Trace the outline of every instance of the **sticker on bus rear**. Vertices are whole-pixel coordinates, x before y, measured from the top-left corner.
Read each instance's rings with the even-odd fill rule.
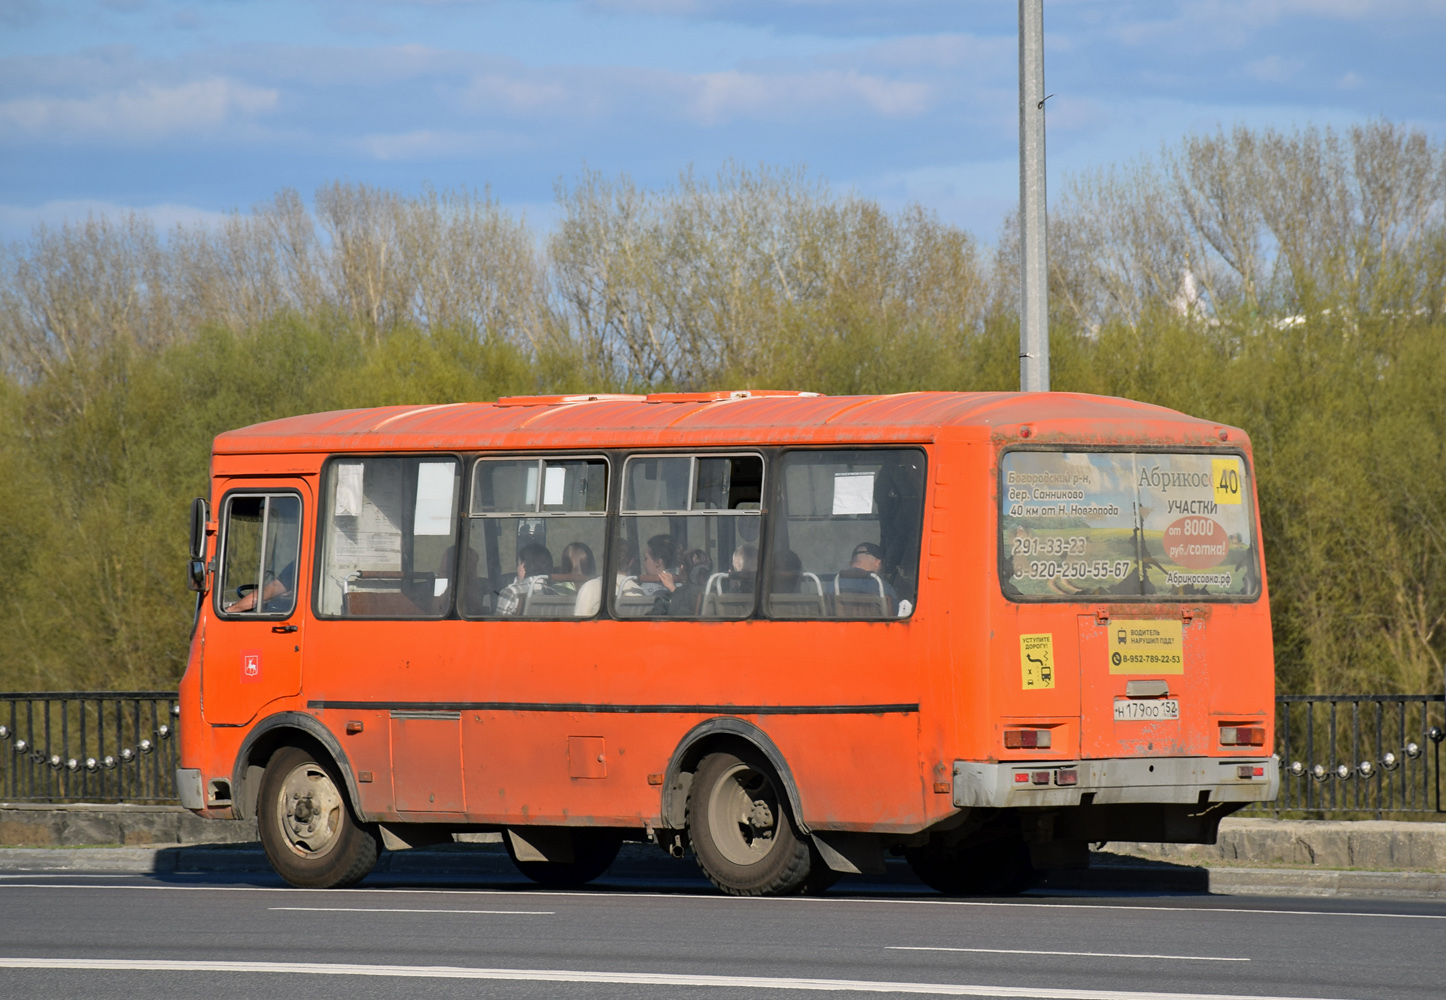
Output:
[[[1022,689],[1051,689],[1055,687],[1055,679],[1052,634],[1043,634],[1021,635],[1020,639],[1022,682]]]
[[[1183,674],[1183,632],[1181,620],[1113,620],[1108,627],[1108,654],[1111,674]]]
[[[1218,505],[1241,505],[1241,486],[1240,459],[1232,458],[1215,458],[1211,460],[1212,471],[1211,478],[1213,486],[1213,500]]]

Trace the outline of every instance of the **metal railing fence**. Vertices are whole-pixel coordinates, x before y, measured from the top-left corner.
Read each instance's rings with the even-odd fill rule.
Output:
[[[1446,735],[1446,697],[1431,695],[1277,695],[1276,750],[1283,766],[1280,794],[1274,802],[1252,807],[1245,814],[1424,816],[1444,813],[1441,765],[1442,743]],[[174,771],[178,764],[176,734],[178,707],[175,691],[0,693],[0,801],[175,803]]]
[[[1282,765],[1282,785],[1276,801],[1251,808],[1249,812],[1371,815],[1408,817],[1442,813],[1441,743],[1446,736],[1446,698],[1442,694],[1420,695],[1277,695],[1276,750]]]
[[[178,717],[177,693],[171,691],[132,691],[124,692],[56,692],[0,693],[0,802],[85,802],[176,803],[174,776],[178,758],[175,736]]]

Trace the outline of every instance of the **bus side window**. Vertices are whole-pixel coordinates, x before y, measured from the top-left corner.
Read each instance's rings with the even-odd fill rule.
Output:
[[[774,522],[773,540],[766,576],[765,607],[770,617],[868,619],[909,617],[917,601],[917,582],[922,529],[925,458],[917,449],[788,451],[781,460],[782,508]]]
[[[754,614],[761,528],[764,466],[762,456],[756,455],[673,455],[629,457],[625,467],[620,539],[615,544],[611,603],[618,618],[746,618]]]
[[[323,550],[317,614],[328,616],[392,618],[439,618],[449,613],[457,590],[457,502],[460,479],[459,462],[449,456],[419,457],[341,458],[329,463],[323,499]]]
[[[599,612],[602,590],[600,575],[605,556],[608,465],[603,457],[481,458],[475,463],[465,553],[469,570],[465,573],[459,600],[462,616],[528,619],[591,618]]]
[[[216,596],[222,611],[227,614],[289,615],[295,607],[300,533],[301,505],[297,495],[233,495],[227,501],[224,522],[221,584]]]

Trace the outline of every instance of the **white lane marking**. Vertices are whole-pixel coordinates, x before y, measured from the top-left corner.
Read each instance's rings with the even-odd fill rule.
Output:
[[[136,873],[129,872],[109,874],[89,872],[79,873],[64,871],[47,872],[43,871],[30,871],[22,873],[0,874],[0,879],[48,878],[133,878]]]
[[[25,958],[0,958],[0,968],[124,971],[311,974],[409,978],[457,979],[614,984],[653,986],[749,988],[844,992],[895,993],[979,997],[1034,998],[1041,1000],[1316,1000],[1312,998],[1225,994],[1138,992],[1042,987],[1025,987],[856,980],[562,970],[541,970],[434,966],[374,965],[283,962],[240,962],[185,960]]]
[[[556,911],[504,910],[480,909],[412,909],[381,907],[325,907],[285,906],[267,908],[272,911],[342,912],[401,913],[460,914],[523,915],[555,915]]]
[[[833,896],[767,898],[675,893],[608,891],[579,892],[548,890],[432,889],[355,886],[341,889],[300,889],[292,887],[228,886],[36,884],[12,883],[3,888],[90,889],[211,892],[344,893],[354,896],[366,893],[507,896],[521,896],[539,899],[573,897],[592,900],[663,899],[733,905],[753,904],[776,905],[862,904],[883,905],[909,905],[1061,910],[1065,909],[1134,911],[1185,914],[1232,914],[1446,920],[1446,914],[1420,914],[1353,911],[1306,911],[1220,907],[1181,907],[1039,902],[995,902],[971,900],[872,898]]]
[[[1246,962],[1252,960],[1247,957],[1223,957],[1213,956],[1086,952],[1010,949],[974,948],[934,946],[886,946],[886,950],[927,951],[1052,956],[1092,957],[1139,959],[1187,960],[1195,961]]]

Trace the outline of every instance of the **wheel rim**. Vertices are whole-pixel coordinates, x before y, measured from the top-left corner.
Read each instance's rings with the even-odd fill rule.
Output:
[[[283,838],[291,851],[303,858],[316,858],[327,854],[339,841],[345,817],[345,804],[340,791],[325,770],[315,762],[306,762],[293,768],[284,779],[279,795],[278,820]]]
[[[758,864],[770,854],[776,845],[781,815],[776,788],[768,775],[740,762],[729,768],[715,784],[709,796],[707,816],[709,833],[716,847],[726,859],[736,865],[747,866]]]

